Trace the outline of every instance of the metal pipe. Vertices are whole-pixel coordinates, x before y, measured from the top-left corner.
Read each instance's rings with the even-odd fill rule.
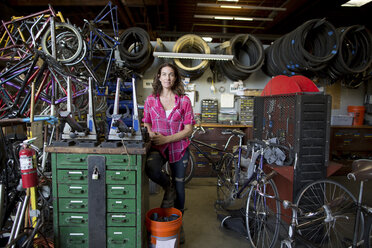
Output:
[[[30,196],[26,195],[22,206],[21,212],[19,217],[19,221],[18,221],[17,225],[14,235],[15,238],[17,236],[21,227],[22,221],[23,217],[24,219],[24,213],[25,215],[26,208],[28,204],[29,197]],[[16,246],[14,245],[11,247],[13,248]]]
[[[14,221],[12,227],[9,239],[8,240],[8,244],[10,244],[14,237],[15,232],[17,224],[19,220],[19,216],[21,211],[22,203],[23,202],[19,202],[16,213]]]

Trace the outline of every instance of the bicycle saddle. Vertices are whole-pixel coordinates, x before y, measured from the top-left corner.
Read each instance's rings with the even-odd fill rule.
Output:
[[[348,178],[351,179],[351,178],[355,180],[361,181],[365,181],[369,179],[372,179],[372,160],[364,159],[361,159],[353,161],[352,166],[352,172],[348,174]]]

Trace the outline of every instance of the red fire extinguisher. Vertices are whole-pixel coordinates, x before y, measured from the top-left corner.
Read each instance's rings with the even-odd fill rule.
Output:
[[[33,165],[33,156],[35,153],[34,149],[29,148],[29,144],[36,138],[34,138],[27,140],[23,141],[22,148],[19,153],[20,160],[20,164],[22,180],[22,187],[24,188],[28,188],[37,186],[38,184],[37,170],[36,169]]]

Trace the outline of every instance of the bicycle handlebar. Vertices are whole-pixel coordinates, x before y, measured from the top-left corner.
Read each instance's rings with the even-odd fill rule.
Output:
[[[283,151],[282,152],[286,153],[287,157],[283,164],[284,165],[291,165],[294,159],[293,152],[294,151],[290,148],[286,146],[279,144],[275,143],[271,143],[267,141],[259,140],[249,140],[247,141],[248,147],[251,147],[256,145],[260,148],[266,149],[267,148],[278,148]]]

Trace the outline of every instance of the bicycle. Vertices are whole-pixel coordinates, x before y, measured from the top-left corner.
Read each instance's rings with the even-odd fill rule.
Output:
[[[284,209],[292,209],[292,215],[288,228],[288,237],[280,241],[280,248],[294,248],[298,244],[307,247],[371,247],[372,235],[372,208],[362,203],[363,186],[364,182],[371,178],[372,166],[372,160],[366,160],[362,159],[353,161],[352,172],[347,175],[348,180],[360,181],[358,201],[351,192],[345,187],[339,183],[329,179],[318,180],[311,183],[304,187],[300,192],[295,203],[286,200],[282,200],[275,194],[265,192],[260,189],[256,189],[253,191],[266,201],[275,201],[283,204]],[[276,244],[278,235],[263,231],[259,232],[262,236],[254,247],[272,247]],[[263,241],[265,236],[269,237],[273,242],[268,246]],[[263,226],[264,219],[256,219],[259,226]],[[249,213],[247,208],[247,227]],[[277,222],[281,221],[279,216]]]
[[[199,140],[195,139],[195,134],[198,132],[205,134],[206,132],[204,128],[199,124],[198,126],[194,127],[193,131],[189,139],[190,141],[190,146],[192,146],[201,154],[212,164],[212,168],[214,171],[218,171],[220,167],[219,164],[221,163],[222,159],[216,161],[210,157],[210,155],[206,152],[201,149],[200,146],[203,146],[218,152],[220,152],[224,154],[229,153],[226,151],[229,145],[231,138],[237,135],[241,135],[244,136],[244,133],[237,130],[235,130],[236,134],[235,132],[233,135],[231,130],[226,131],[226,130],[221,133],[224,134],[232,134],[223,149],[218,148],[209,144],[207,144]],[[188,183],[192,178],[194,174],[195,168],[195,156],[190,150],[189,162],[187,168],[186,167],[185,183]],[[170,174],[170,170],[169,165],[168,163],[164,163],[163,170],[168,174]]]
[[[284,207],[292,209],[292,219],[289,228],[289,236],[281,242],[281,247],[291,248],[296,246],[296,241],[300,241],[308,247],[371,247],[372,235],[372,208],[362,203],[363,188],[364,182],[371,178],[372,166],[372,160],[361,159],[353,161],[352,172],[347,175],[347,179],[361,182],[360,183],[358,199],[345,187],[337,182],[327,179],[315,181],[304,187],[300,194],[295,204],[288,201],[283,201]]]

